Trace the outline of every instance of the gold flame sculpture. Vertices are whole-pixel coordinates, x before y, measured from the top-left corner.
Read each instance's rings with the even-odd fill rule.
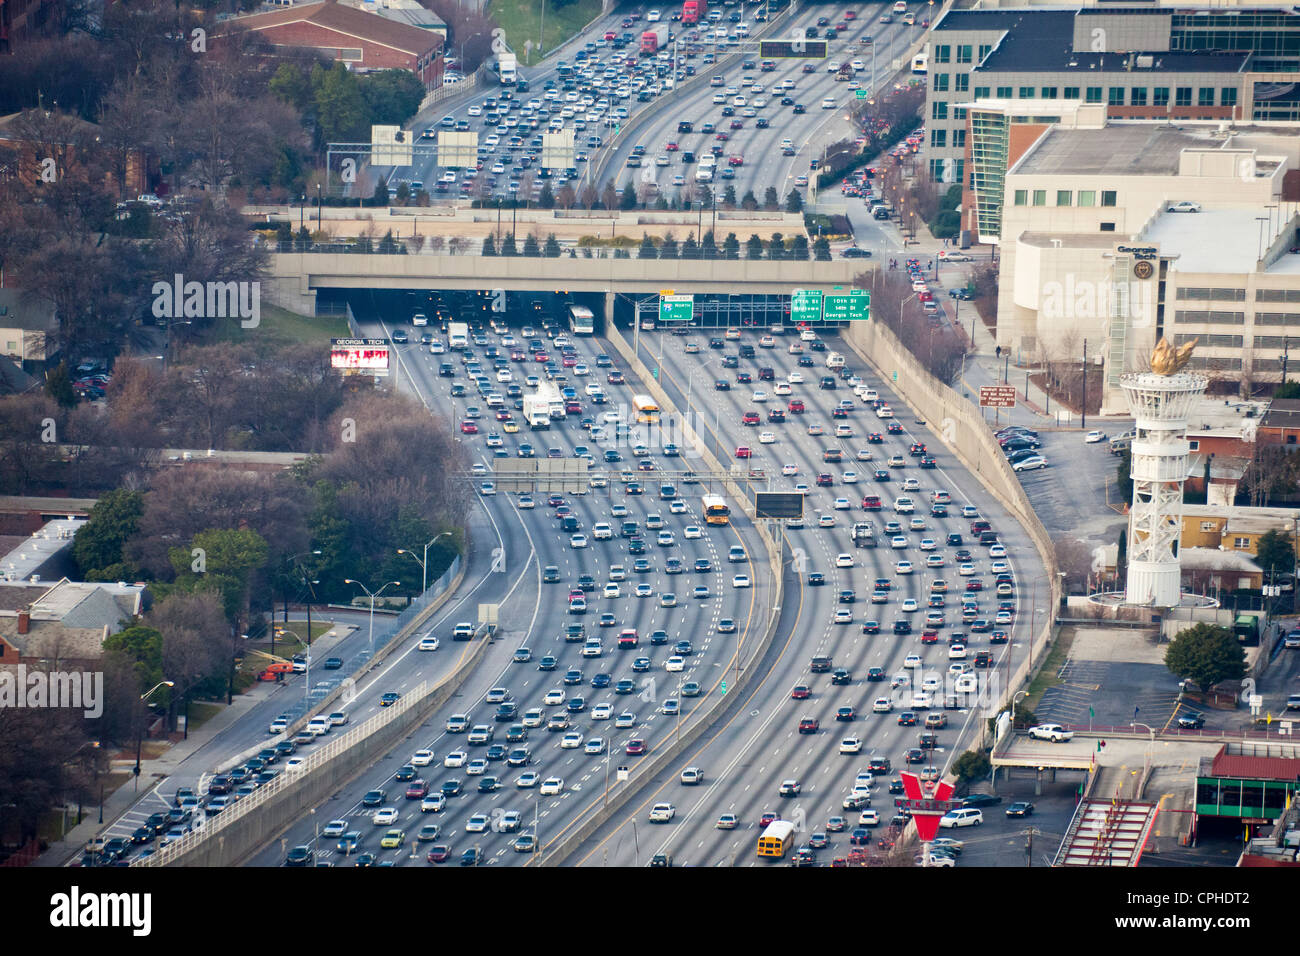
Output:
[[[1172,346],[1166,338],[1162,337],[1155,347],[1150,357],[1151,370],[1157,374],[1164,376],[1170,376],[1181,370],[1189,363],[1193,351],[1199,339],[1195,339],[1179,347]]]

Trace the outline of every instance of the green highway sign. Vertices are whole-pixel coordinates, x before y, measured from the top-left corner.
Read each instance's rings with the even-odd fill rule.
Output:
[[[845,321],[868,320],[870,316],[870,293],[862,290],[850,290],[846,293],[838,290],[824,296],[823,318],[826,321]]]
[[[859,89],[855,91],[856,99],[866,99],[868,95],[868,91],[865,89]]]
[[[660,323],[671,322],[688,322],[692,319],[693,309],[693,295],[683,295],[669,294],[660,296],[659,319]]]
[[[803,290],[797,289],[792,291],[791,300],[791,321],[795,323],[820,321],[822,318],[823,294],[821,290]]]

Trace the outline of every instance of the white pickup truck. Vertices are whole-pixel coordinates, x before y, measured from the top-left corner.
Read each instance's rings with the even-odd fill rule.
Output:
[[[1055,743],[1069,742],[1075,734],[1058,724],[1044,724],[1031,727],[1028,731],[1029,737],[1033,739],[1045,740]]]

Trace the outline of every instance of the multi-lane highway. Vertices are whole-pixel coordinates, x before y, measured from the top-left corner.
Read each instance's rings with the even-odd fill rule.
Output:
[[[477,421],[480,432],[462,436],[476,462],[490,472],[496,445],[513,457],[528,443],[539,454],[581,455],[583,445],[612,476],[608,486],[552,506],[544,493],[530,497],[494,493],[480,498],[507,543],[507,564],[528,567],[517,588],[502,604],[498,641],[458,694],[411,738],[409,750],[394,751],[321,807],[308,808],[280,842],[258,854],[253,863],[270,866],[284,861],[284,846],[312,846],[319,861],[341,863],[368,852],[376,863],[425,863],[433,846],[445,847],[454,860],[476,846],[484,863],[526,862],[531,856],[514,850],[520,837],[532,834],[544,848],[602,805],[618,766],[646,761],[712,705],[737,651],[758,642],[770,619],[771,585],[757,537],[738,512],[728,525],[706,525],[699,500],[710,484],[683,484],[679,472],[699,466],[699,461],[664,455],[662,444],[645,457],[632,455],[638,432],[619,442],[611,420],[596,440],[576,419],[627,414],[637,382],[631,375],[624,386],[605,383],[609,368],[596,365],[599,340],[577,338],[575,353],[591,374],[570,379],[601,383],[609,400],[544,431],[506,431],[484,405],[483,418],[468,419],[468,406],[452,401],[447,388],[466,379],[457,355],[431,354],[425,346],[402,347],[399,376],[433,408],[456,408],[455,426]],[[445,806],[408,796],[403,771],[418,750],[432,751],[431,764],[413,769],[433,793],[447,791]],[[338,837],[317,837],[334,820],[362,837],[347,855],[338,851]],[[570,614],[570,593],[590,574],[584,614]],[[543,369],[528,353],[528,360],[506,365],[518,381]],[[494,688],[503,688],[516,716],[497,721]],[[481,723],[494,728],[492,741],[471,745],[467,729]],[[438,654],[457,655],[461,649],[444,625]],[[486,367],[486,348],[511,349],[505,336],[489,335],[491,345],[474,347]],[[624,521],[637,521],[644,545],[620,535]],[[380,848],[382,838],[394,827],[404,833],[400,847]],[[619,650],[618,637],[628,628],[636,629],[637,647]],[[681,498],[660,500],[660,481],[676,482]],[[576,532],[559,528],[565,510],[579,522]],[[613,537],[601,541],[594,536],[601,521],[610,524]],[[600,641],[600,656],[585,657],[588,639]],[[387,332],[387,323],[363,323],[363,332]],[[439,375],[439,365],[452,357],[455,376]],[[583,638],[569,640],[565,630],[575,625],[584,629]],[[366,794],[383,791],[379,806],[366,806]],[[468,728],[450,730],[455,715],[465,715]],[[490,745],[500,743],[505,753],[488,760]],[[496,778],[500,788],[478,790],[486,778]],[[732,547],[744,548],[744,559],[728,560]],[[682,670],[667,670],[673,657],[681,658]],[[383,693],[389,685],[376,681],[371,693]],[[620,455],[619,462],[605,462],[607,450]],[[575,547],[574,533],[586,536],[586,545]],[[637,481],[645,493],[628,493]]]
[[[978,651],[991,652],[995,666],[972,670],[981,691],[1007,671],[1008,658],[1023,655],[1035,589],[1040,608],[1048,592],[1029,540],[968,472],[961,468],[890,390],[848,353],[862,380],[892,406],[896,417],[881,420],[836,377],[834,391],[818,388],[825,352],[805,352],[817,365],[798,367],[789,335],[732,370],[719,367],[720,353],[705,342],[719,330],[703,330],[658,349],[657,334],[642,337],[642,360],[660,366],[663,386],[685,406],[689,382],[700,434],[726,451],[748,444],[778,491],[808,485],[806,527],[786,531],[804,585],[784,601],[795,617],[769,672],[730,721],[715,729],[636,804],[589,842],[577,859],[587,865],[644,863],[654,852],[672,855],[678,864],[723,865],[754,862],[760,815],[770,812],[799,823],[798,844],[815,832],[827,833],[831,845],[822,853],[843,856],[860,816],[843,805],[872,758],[888,758],[890,770],[873,776],[869,803],[885,826],[896,813],[886,783],[905,767],[906,751],[920,746],[928,715],[943,715],[946,725],[933,728],[938,747],[918,764],[944,770],[982,711],[977,706],[943,709],[943,696],[958,686],[952,665],[972,665]],[[984,585],[975,595],[981,619],[994,617],[993,567],[1004,560],[1015,576],[1013,624],[999,626],[1012,640],[990,645],[991,632],[975,632],[959,620],[963,590],[972,579]],[[947,584],[937,643],[921,643],[922,626],[935,580]],[[1006,555],[972,541],[964,506],[971,506],[997,530]],[[878,547],[855,549],[848,537],[852,521],[872,520]],[[917,478],[914,514],[895,514],[892,507],[906,478]],[[786,423],[767,423],[766,410],[794,399],[805,402],[804,414],[787,414]],[[847,683],[835,684],[832,673],[812,673],[812,657],[825,656],[849,672]],[[648,810],[661,800],[675,804],[674,820],[658,827],[647,822]],[[953,501],[947,518],[930,517],[929,494],[947,490]],[[920,469],[908,450],[914,441],[924,442],[937,460],[935,469]],[[913,706],[913,696],[929,677],[938,681],[928,709]],[[705,786],[682,786],[677,775],[689,765],[704,770]],[[791,385],[791,396],[773,396],[773,386],[793,372],[803,373],[804,384]],[[906,544],[892,548],[883,523],[899,520]],[[870,493],[882,498],[882,512],[863,512],[860,499]],[[963,562],[946,536],[960,533],[971,560]],[[965,634],[966,657],[951,659],[954,633]],[[846,419],[831,418],[833,408],[846,397],[854,407]],[[745,427],[740,420],[746,410],[762,411],[763,424]],[[783,799],[777,792],[788,779],[799,782],[799,795]],[[820,721],[817,734],[800,734],[797,725],[805,717]],[[890,584],[881,604],[872,603],[877,578]],[[844,451],[841,464],[823,463],[827,447]],[[841,753],[843,739],[859,738],[860,753]],[[910,620],[913,633],[894,635],[894,621]],[[736,829],[718,828],[721,815],[735,814]],[[841,707],[854,708],[853,721],[835,719]],[[775,381],[758,381],[761,367],[772,367]],[[809,688],[808,699],[791,699],[797,684]],[[756,433],[773,431],[776,442],[761,445]],[[863,634],[866,620],[879,622],[880,633]],[[899,725],[904,711],[915,713],[916,725]],[[842,818],[845,830],[826,832],[834,817]],[[832,437],[838,424],[848,424],[851,436]],[[877,467],[891,474],[888,483],[872,479]],[[842,609],[851,613],[850,623],[832,623]],[[852,567],[836,567],[839,554],[849,554]],[[816,475],[830,474],[833,485],[817,486]],[[891,469],[886,462],[897,454],[907,464]],[[754,389],[767,391],[768,402],[754,402]],[[890,420],[903,426],[897,435],[884,431]],[[730,391],[712,391],[717,380],[728,380]],[[912,561],[912,572],[899,574],[899,561]],[[841,591],[852,589],[853,603],[841,604]],[[888,699],[889,711],[874,712],[879,698]],[[943,567],[926,566],[931,555],[942,557]],[[753,383],[736,384],[738,373],[749,373]],[[758,333],[746,332],[743,342],[757,345]],[[838,511],[834,500],[844,497],[851,507]],[[809,426],[821,426],[825,435],[809,435]],[[908,598],[917,602],[916,612],[903,607]],[[828,349],[845,351],[832,336]],[[979,704],[978,694],[960,702]],[[820,528],[819,516],[835,524]],[[851,469],[858,481],[844,482]],[[882,442],[868,441],[879,430]]]
[[[439,199],[487,196],[535,198],[541,191],[540,137],[549,130],[572,130],[575,135],[575,158],[570,172],[557,171],[552,188],[566,181],[575,186],[653,182],[656,195],[683,203],[699,180],[700,160],[717,151],[717,169],[708,183],[719,195],[731,185],[739,198],[752,189],[761,202],[768,186],[775,187],[782,201],[791,189],[806,187],[811,165],[831,142],[855,135],[847,110],[859,90],[874,94],[894,75],[897,62],[921,35],[921,26],[904,24],[900,15],[880,23],[893,4],[797,4],[760,23],[753,16],[760,8],[718,4],[709,14],[719,19],[694,26],[671,22],[675,43],[653,55],[641,55],[637,48],[651,8],[632,4],[607,15],[540,64],[522,71],[530,86],[526,92],[494,86],[411,129],[416,143],[431,147],[437,130],[478,132],[480,168],[441,167],[432,156],[419,159],[413,166],[383,169],[390,184],[417,184]],[[828,45],[826,58],[781,58],[763,62],[755,38],[787,40],[809,34]],[[606,38],[610,35],[635,39],[618,49]],[[852,78],[836,80],[836,69],[848,65]],[[678,129],[682,122],[691,123],[690,133]]]

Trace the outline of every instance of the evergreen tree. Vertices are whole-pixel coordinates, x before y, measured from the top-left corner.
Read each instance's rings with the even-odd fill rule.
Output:
[[[541,257],[541,251],[540,245],[534,235],[530,234],[525,238],[523,249],[523,255],[526,257]]]
[[[733,185],[728,184],[724,190],[723,205],[729,208],[734,208],[737,204],[735,189]]]
[[[792,247],[787,254],[787,257],[799,261],[807,261],[809,257],[809,244],[806,235],[802,233],[799,233],[794,236],[792,243]]]
[[[643,240],[638,253],[638,259],[654,259],[658,257],[657,250],[651,237],[647,234],[643,234]]]
[[[511,257],[518,256],[515,237],[513,233],[506,235],[502,242],[501,249],[501,255]]]
[[[763,203],[765,209],[771,210],[775,210],[779,208],[779,199],[777,191],[774,186],[768,186],[765,191]]]
[[[738,238],[734,232],[729,232],[724,240],[723,249],[723,258],[727,260],[736,260],[740,258],[739,251],[740,248]]]
[[[549,210],[555,208],[556,202],[556,198],[549,180],[544,182],[538,198],[538,204],[540,208]]]
[[[553,233],[548,235],[545,243],[544,252],[545,257],[555,258],[561,256],[561,249],[556,237]],[[587,253],[591,252],[588,248]]]
[[[758,207],[758,202],[756,197],[752,190],[747,190],[741,200],[741,207],[747,211],[755,211]]]
[[[763,251],[763,243],[760,237],[756,234],[752,234],[746,243],[746,258],[752,260],[762,259]]]
[[[803,209],[803,198],[800,192],[796,189],[792,189],[787,196],[785,206],[785,211],[789,213],[800,213]]]
[[[694,232],[690,232],[687,238],[683,243],[681,248],[680,255],[682,259],[700,259],[700,247],[696,240]]]
[[[700,249],[702,258],[711,260],[719,258],[720,253],[717,247],[714,232],[711,230],[705,233],[702,239]]]
[[[663,238],[659,253],[659,258],[664,259],[679,259],[679,247],[677,241],[670,231]]]
[[[485,237],[480,255],[493,257],[497,256],[497,252],[494,241],[493,236],[490,234]]]
[[[44,390],[47,396],[54,400],[60,407],[71,408],[76,406],[78,399],[72,385],[66,362],[62,362],[57,366],[46,372]]]
[[[829,241],[824,237],[819,237],[813,244],[814,255],[817,261],[829,261],[832,259]]]
[[[619,204],[619,208],[625,211],[629,211],[635,209],[637,205],[637,197],[635,188],[630,179],[625,186],[620,197]]]

